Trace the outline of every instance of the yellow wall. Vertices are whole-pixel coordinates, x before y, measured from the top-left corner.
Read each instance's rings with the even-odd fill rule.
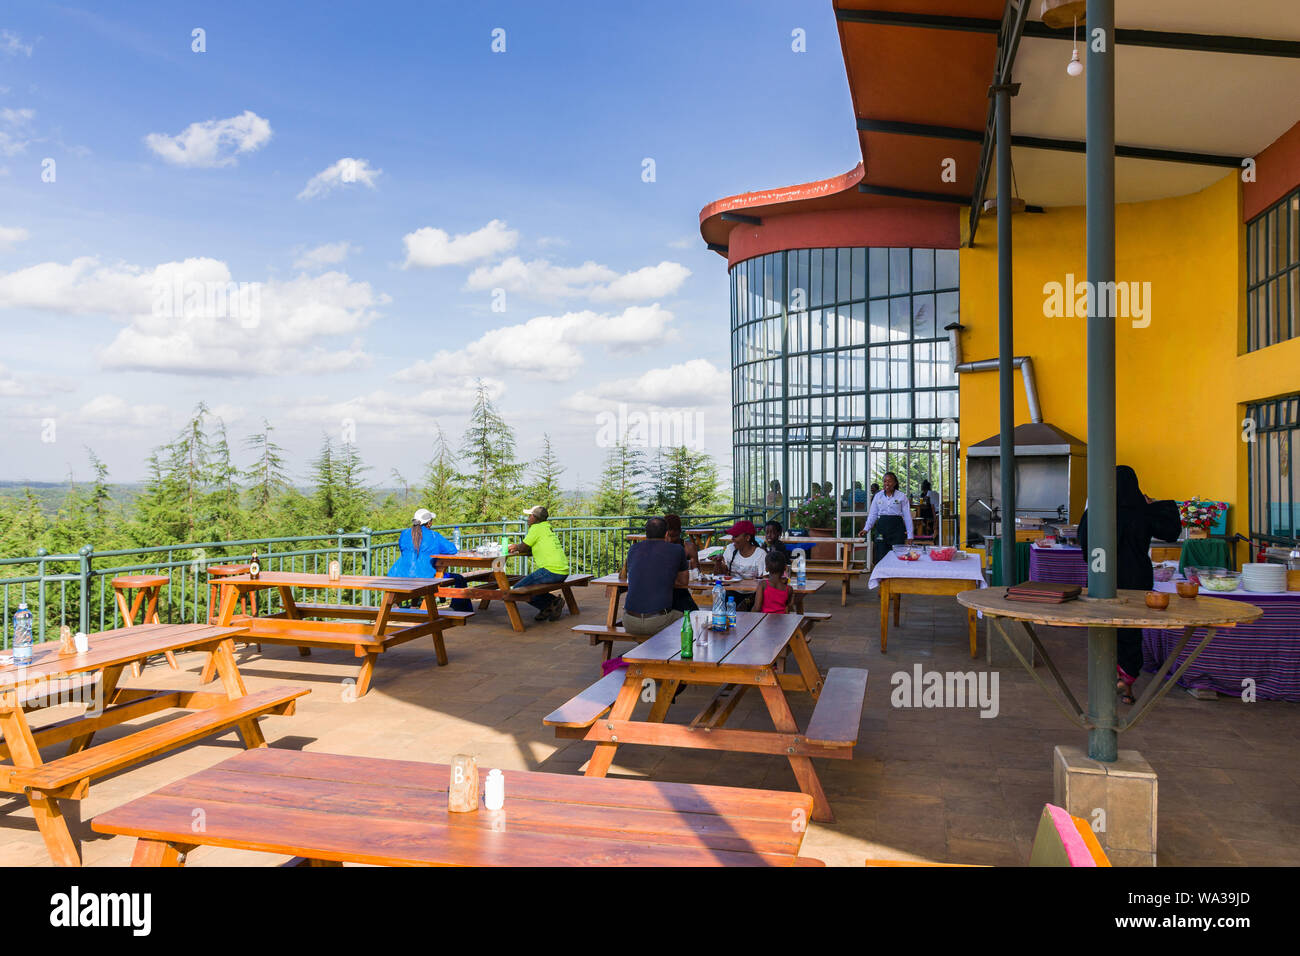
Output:
[[[1240,427],[1246,402],[1300,390],[1300,338],[1243,356],[1245,247],[1237,176],[1233,174],[1194,195],[1116,207],[1116,279],[1151,283],[1150,326],[1136,329],[1124,318],[1116,321],[1117,463],[1133,466],[1146,493],[1156,498],[1184,498],[1194,495],[1231,502],[1230,530],[1246,531],[1246,451]],[[1078,207],[1013,217],[1015,354],[1033,357],[1043,419],[1086,442],[1086,318],[1046,318],[1043,313],[1045,283],[1086,279],[1085,211]],[[997,357],[998,306],[995,218],[985,217],[975,246],[960,251],[962,346],[964,362]],[[962,374],[959,417],[964,477],[966,447],[999,432],[997,372]],[[1019,371],[1016,376],[1016,425],[1029,421]]]

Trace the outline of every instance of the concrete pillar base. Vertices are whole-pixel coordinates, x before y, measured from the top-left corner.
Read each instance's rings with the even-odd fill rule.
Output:
[[[1157,775],[1137,750],[1120,750],[1116,762],[1108,763],[1092,760],[1083,748],[1058,744],[1054,751],[1054,800],[1057,805],[1092,825],[1098,839],[1114,866],[1155,866],[1157,845]]]

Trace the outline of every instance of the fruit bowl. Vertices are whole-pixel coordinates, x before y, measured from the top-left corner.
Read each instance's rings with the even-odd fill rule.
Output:
[[[937,548],[931,548],[928,553],[931,560],[936,561],[952,561],[956,552],[956,547],[941,547]]]
[[[891,550],[900,561],[915,561],[919,560],[920,555],[917,549],[906,545],[894,545]]]

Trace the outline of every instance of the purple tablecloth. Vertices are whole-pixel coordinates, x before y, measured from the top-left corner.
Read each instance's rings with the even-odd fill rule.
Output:
[[[1084,561],[1081,548],[1071,547],[1040,548],[1031,545],[1030,552],[1029,581],[1035,581],[1060,583],[1087,587],[1087,567]]]
[[[1254,694],[1258,699],[1300,701],[1300,592],[1273,594],[1237,592],[1211,594],[1202,591],[1209,596],[1238,600],[1261,607],[1265,613],[1254,622],[1219,630],[1210,643],[1179,681],[1180,686],[1210,690],[1237,697],[1243,695],[1245,679],[1254,681]],[[1153,673],[1173,651],[1181,637],[1180,630],[1143,629],[1144,669]],[[1183,656],[1203,638],[1205,629],[1197,629]],[[1171,585],[1156,584],[1156,590],[1171,589]],[[1181,658],[1171,668],[1171,672],[1181,663]]]

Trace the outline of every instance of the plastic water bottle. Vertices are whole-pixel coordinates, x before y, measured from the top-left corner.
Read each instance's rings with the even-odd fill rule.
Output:
[[[796,587],[803,589],[806,585],[806,558],[804,548],[799,548],[796,553],[794,559],[794,564],[796,576]]]
[[[728,629],[737,627],[737,611],[735,598],[728,595],[726,603],[726,615],[727,625]]]
[[[453,545],[458,553],[461,549],[461,530],[460,526],[455,526],[453,534]]]
[[[725,630],[728,625],[728,619],[727,597],[724,589],[720,581],[716,581],[712,589],[712,606],[710,628],[719,632]]]
[[[13,657],[16,664],[23,664],[29,662],[32,658],[33,632],[33,615],[25,603],[21,603],[14,617]]]

